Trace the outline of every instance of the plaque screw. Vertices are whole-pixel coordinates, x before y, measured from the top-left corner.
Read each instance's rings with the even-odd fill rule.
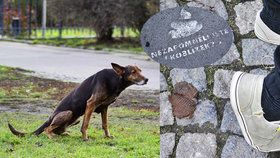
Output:
[[[150,46],[150,43],[148,42],[146,42],[145,46],[148,47]]]

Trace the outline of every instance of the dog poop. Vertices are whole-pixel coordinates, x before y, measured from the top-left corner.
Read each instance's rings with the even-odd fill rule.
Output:
[[[186,82],[180,82],[176,84],[175,83],[174,89],[171,95],[169,95],[169,100],[172,105],[173,113],[173,115],[177,117],[178,118],[192,118],[195,110],[196,109],[198,92],[196,88],[191,84]]]

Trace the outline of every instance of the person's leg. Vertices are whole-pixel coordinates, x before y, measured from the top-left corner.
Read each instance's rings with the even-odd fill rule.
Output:
[[[255,28],[254,28],[256,36],[263,41],[275,44],[280,45],[280,0],[263,0],[263,9],[260,11],[258,13],[256,17],[255,26]]]
[[[279,45],[274,53],[275,68],[274,69],[264,80],[263,90],[262,95],[262,106],[264,113],[264,117],[269,121],[280,121],[280,47]]]
[[[259,150],[267,152],[280,150],[280,78],[280,46],[278,46],[274,53],[275,68],[268,76],[258,75],[254,75],[242,72],[238,72],[234,74],[231,84],[230,95],[231,104],[245,139],[251,146]],[[255,25],[255,33],[258,38],[266,42],[280,45],[280,0],[263,0],[264,6],[262,10],[257,13]]]
[[[280,34],[280,0],[263,0],[263,8],[260,14],[260,16],[263,21],[270,29],[279,34]]]
[[[264,117],[269,121],[276,121],[280,120],[280,67],[280,47],[277,47],[277,48],[274,54],[275,68],[272,73],[271,73],[265,78],[263,87],[262,98],[262,105],[264,113]],[[260,17],[263,22],[273,31],[278,34],[280,34],[280,0],[263,0],[263,8],[261,12],[260,13]]]
[[[274,54],[275,62],[275,69],[268,76],[248,74],[249,73],[239,72],[235,73],[232,80],[230,92],[230,98],[232,107],[237,119],[240,126],[245,139],[251,146],[259,150],[268,152],[271,151],[280,151],[280,125],[276,122],[271,121],[280,121],[280,57],[280,46],[278,46]]]

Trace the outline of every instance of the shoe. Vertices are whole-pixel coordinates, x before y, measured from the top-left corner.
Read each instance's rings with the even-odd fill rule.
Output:
[[[255,75],[242,72],[236,72],[233,77],[231,84],[230,91],[230,95],[231,105],[236,116],[242,132],[244,137],[248,144],[249,144],[254,148],[260,151],[264,152],[279,151],[280,149],[280,126],[276,123],[270,122],[265,119],[263,115],[264,114],[261,103],[262,101],[262,96],[264,81],[265,76],[259,75]]]
[[[259,11],[256,16],[256,19],[254,29],[256,36],[260,39],[266,42],[278,45],[280,45],[280,33],[276,33],[275,31],[271,30],[269,26],[265,24],[265,23],[262,19],[260,13],[261,15],[261,11]]]

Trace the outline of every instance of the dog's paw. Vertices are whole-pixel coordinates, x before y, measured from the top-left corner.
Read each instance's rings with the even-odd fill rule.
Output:
[[[47,135],[49,139],[53,139],[54,137],[55,136]]]
[[[105,136],[105,138],[112,139],[116,138],[115,137],[111,135],[107,136]]]
[[[88,141],[91,139],[87,138],[83,138],[83,141],[87,142]]]
[[[49,139],[53,139],[56,135],[52,133],[46,133],[46,134]]]
[[[70,132],[67,131],[61,134],[63,136],[70,136]]]

